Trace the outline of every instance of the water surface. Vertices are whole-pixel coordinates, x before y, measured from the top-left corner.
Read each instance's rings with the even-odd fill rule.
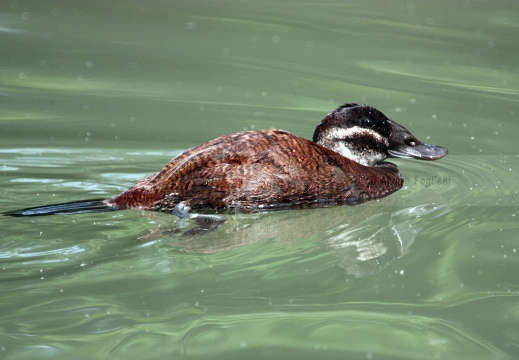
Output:
[[[24,218],[0,217],[0,358],[9,359],[67,358],[71,359],[242,358],[475,359],[513,359],[519,357],[518,202],[517,171],[519,167],[518,126],[517,10],[512,1],[352,1],[346,2],[170,1],[9,2],[0,6],[0,36],[3,45],[0,57],[0,210],[116,195],[143,177],[156,171],[184,149],[227,133],[256,128],[281,128],[309,138],[319,120],[343,102],[372,104],[424,141],[448,147],[451,154],[437,163],[395,159],[406,181],[403,189],[387,198],[358,206],[268,213],[227,215],[227,220],[217,231],[197,238],[183,236],[193,226],[169,215],[136,210],[94,214]]]

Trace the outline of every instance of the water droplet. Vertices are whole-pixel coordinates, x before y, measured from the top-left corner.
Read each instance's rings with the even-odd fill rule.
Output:
[[[197,23],[195,22],[189,22],[184,25],[184,29],[189,30],[195,30],[197,27]]]

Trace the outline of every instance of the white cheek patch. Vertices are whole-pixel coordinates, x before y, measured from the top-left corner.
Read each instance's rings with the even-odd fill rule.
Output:
[[[345,139],[357,137],[361,136],[370,138],[374,139],[378,142],[387,144],[388,142],[377,132],[373,130],[359,127],[355,126],[350,128],[334,128],[330,129],[326,137],[336,139]]]
[[[369,143],[376,142],[388,146],[388,140],[384,138],[378,133],[373,130],[355,126],[351,128],[334,128],[329,130],[322,138],[323,140],[322,145],[327,147],[354,161],[366,166],[373,166],[377,163],[382,161],[388,156],[385,154],[380,152],[376,149],[357,149],[348,143],[348,139],[352,139],[365,137],[369,139]]]

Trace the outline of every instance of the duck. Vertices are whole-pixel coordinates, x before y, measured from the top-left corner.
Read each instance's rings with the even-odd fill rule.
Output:
[[[5,212],[8,216],[35,216],[59,214],[86,213],[133,209],[168,212],[182,218],[192,217],[191,209],[197,212],[245,212],[322,207],[341,205],[355,205],[385,197],[400,189],[404,182],[397,166],[384,160],[388,158],[412,158],[420,160],[437,160],[448,154],[447,148],[423,143],[403,127],[372,106],[354,103],[347,103],[333,110],[318,123],[311,141],[286,131],[277,129],[246,131],[225,135],[187,150],[173,159],[159,171],[141,180],[125,191],[109,199],[83,200],[28,208]]]

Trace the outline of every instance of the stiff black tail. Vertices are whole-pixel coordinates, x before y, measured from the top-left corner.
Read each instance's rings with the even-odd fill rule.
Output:
[[[118,209],[108,206],[104,199],[97,199],[93,200],[85,200],[66,203],[54,204],[44,206],[34,207],[11,211],[5,212],[2,215],[13,216],[38,216],[58,214],[75,214],[90,213],[112,211]]]

